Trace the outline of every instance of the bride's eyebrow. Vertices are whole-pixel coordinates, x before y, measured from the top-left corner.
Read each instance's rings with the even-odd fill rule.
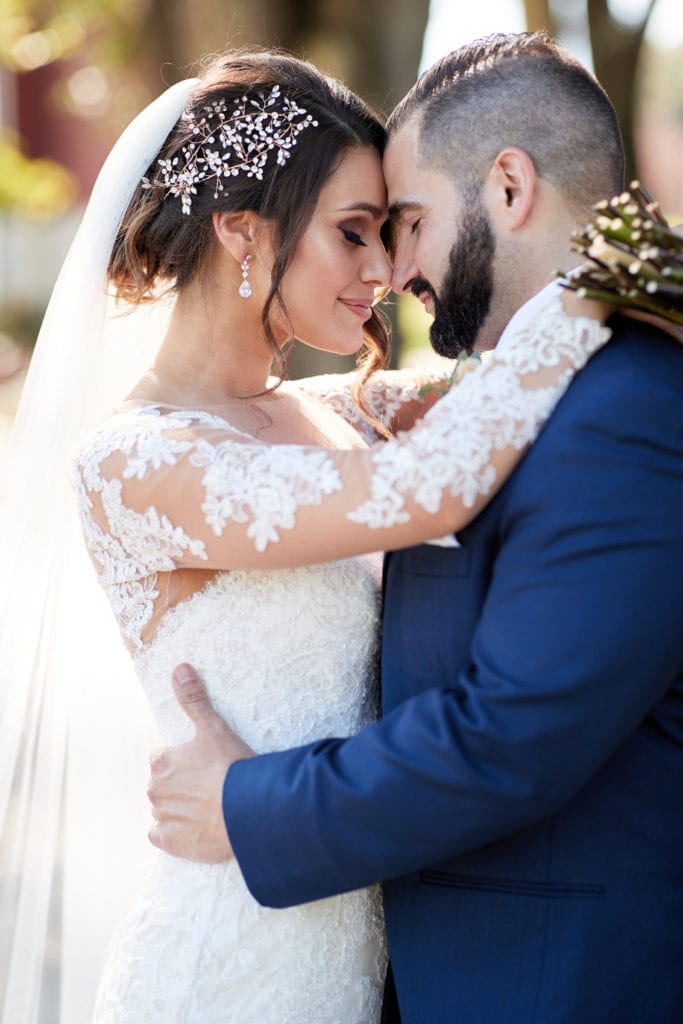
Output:
[[[370,213],[374,220],[386,219],[386,212],[384,208],[380,208],[373,204],[361,201],[339,209],[337,212],[366,212]]]

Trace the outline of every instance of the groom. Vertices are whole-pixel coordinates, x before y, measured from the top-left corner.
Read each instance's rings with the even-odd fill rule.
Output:
[[[614,316],[612,342],[583,369],[513,477],[452,548],[425,545],[389,554],[386,559],[382,678],[383,719],[357,736],[254,758],[212,711],[198,680],[186,665],[175,672],[176,692],[198,727],[196,740],[155,760],[151,793],[158,823],[150,838],[171,854],[215,861],[235,854],[255,899],[274,908],[310,901],[382,880],[393,974],[389,980],[385,1020],[422,1024],[673,1024],[683,1016],[683,352],[657,329]],[[399,228],[393,288],[416,293],[434,316],[433,347],[452,357],[463,347],[489,348],[534,314],[534,297],[552,278],[556,265],[571,266],[566,240],[596,200],[621,189],[622,152],[614,113],[604,93],[586,71],[542,34],[492,37],[460,49],[425,73],[391,116],[385,165],[392,216]]]

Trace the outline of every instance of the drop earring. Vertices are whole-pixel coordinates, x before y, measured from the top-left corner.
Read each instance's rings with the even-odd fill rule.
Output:
[[[241,297],[247,300],[252,294],[252,289],[248,279],[249,263],[252,258],[252,256],[248,254],[241,264],[242,275],[243,279],[238,290]]]

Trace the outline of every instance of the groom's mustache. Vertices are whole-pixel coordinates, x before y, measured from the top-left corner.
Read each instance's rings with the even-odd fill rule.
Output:
[[[411,293],[418,299],[421,294],[428,293],[433,299],[438,301],[438,298],[434,289],[426,279],[417,277],[413,280],[410,286]]]
[[[416,278],[411,285],[411,290],[416,298],[418,298],[426,292],[434,299],[437,297],[435,291],[426,279],[427,278]]]

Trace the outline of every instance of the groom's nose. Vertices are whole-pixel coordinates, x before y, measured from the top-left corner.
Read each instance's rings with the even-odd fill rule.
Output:
[[[410,284],[415,278],[420,276],[418,268],[413,257],[412,247],[399,240],[394,256],[394,261],[391,282],[391,288],[397,294],[403,294],[410,291]]]

